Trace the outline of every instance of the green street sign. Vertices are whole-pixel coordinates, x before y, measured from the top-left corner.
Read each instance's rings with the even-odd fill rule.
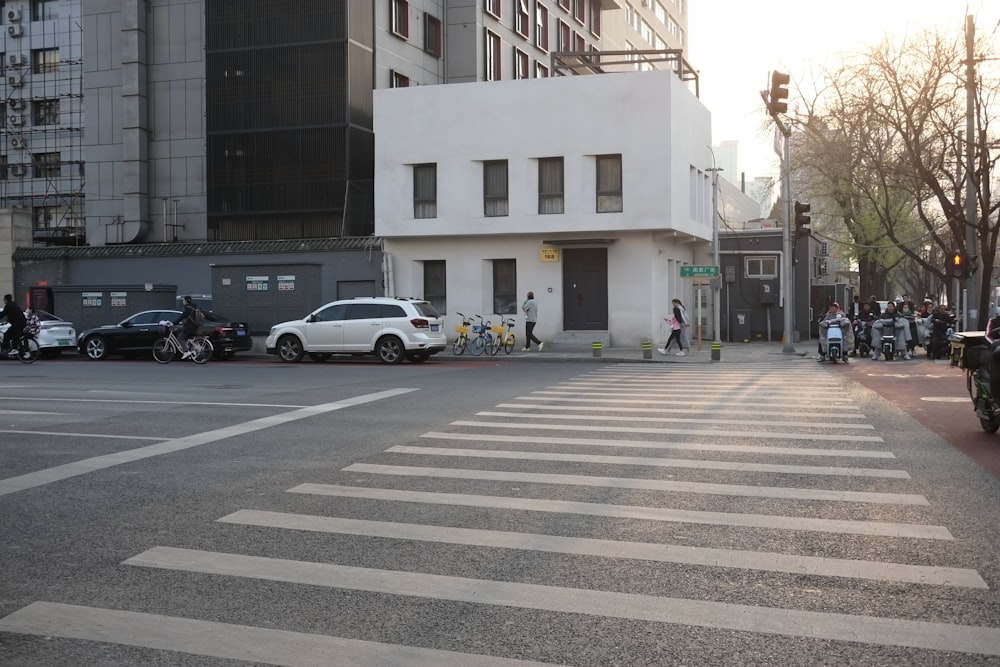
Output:
[[[719,266],[715,265],[684,265],[680,267],[680,276],[683,278],[716,278],[720,276]]]

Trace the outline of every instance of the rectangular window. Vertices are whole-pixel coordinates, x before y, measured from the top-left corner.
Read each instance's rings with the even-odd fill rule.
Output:
[[[543,158],[538,161],[539,177],[539,184],[538,189],[539,203],[538,210],[539,214],[559,214],[564,213],[563,157]]]
[[[484,81],[500,81],[502,72],[501,67],[501,56],[502,42],[500,36],[492,31],[486,30],[486,46],[484,56]]]
[[[52,153],[37,153],[32,155],[33,171],[33,177],[38,178],[57,178],[61,176],[61,164],[60,153],[56,152]]]
[[[500,315],[517,314],[516,263],[515,259],[497,259],[492,261],[493,269],[493,312]]]
[[[593,0],[589,3],[590,11],[590,20],[589,22],[591,34],[598,37],[601,35],[601,3],[597,1]]]
[[[569,51],[572,47],[572,33],[570,27],[570,25],[562,21],[558,21],[557,30],[557,51]]]
[[[535,38],[536,46],[544,51],[548,51],[549,47],[549,15],[547,9],[539,4],[536,7],[536,23]]]
[[[501,17],[501,0],[485,0],[485,11],[489,14],[498,19],[502,18]]]
[[[424,17],[424,50],[436,57],[440,57],[442,52],[442,25],[439,19],[425,12]]]
[[[535,78],[545,78],[549,76],[549,71],[548,67],[539,62],[536,62],[535,67]]]
[[[58,71],[59,61],[59,48],[53,48],[51,49],[37,49],[32,51],[32,56],[33,72],[37,74],[54,72]]]
[[[518,49],[514,49],[514,79],[526,79],[530,77],[530,60],[528,54]]]
[[[570,5],[570,0],[558,0],[558,5],[564,10],[569,11]]]
[[[55,125],[59,124],[59,99],[53,100],[37,100],[32,103],[33,116],[32,121],[34,126]]]
[[[0,181],[4,181],[8,180],[8,159],[6,155],[0,155]]]
[[[753,278],[768,279],[777,277],[777,256],[750,256],[745,258],[745,278]]]
[[[437,218],[436,185],[436,163],[413,165],[414,207],[414,218],[418,219]]]
[[[524,38],[529,38],[530,13],[528,4],[529,0],[514,0],[515,4],[515,31]]]
[[[446,262],[442,260],[424,260],[423,265],[424,272],[423,281],[423,298],[431,303],[439,313],[447,313],[446,296]]]
[[[605,155],[596,157],[596,188],[597,200],[596,209],[597,213],[610,212],[621,212],[623,208],[622,185],[622,168],[621,155]]]
[[[407,0],[390,0],[391,4],[391,29],[393,34],[406,40],[409,35],[409,4]]]
[[[484,196],[484,215],[488,217],[507,216],[509,204],[508,181],[508,164],[506,160],[496,160],[483,162]]]
[[[394,70],[390,70],[390,88],[401,88],[410,86],[410,78]]]
[[[55,230],[59,225],[61,214],[61,206],[41,206],[37,207],[33,207],[33,231],[44,231]]]
[[[573,50],[579,52],[583,52],[587,50],[586,42],[584,36],[579,34],[574,34],[574,43]]]
[[[585,10],[586,4],[586,0],[573,0],[573,16],[579,23],[584,24],[586,15]]]
[[[50,20],[60,18],[59,6],[60,4],[59,0],[33,0],[31,7],[33,21]]]

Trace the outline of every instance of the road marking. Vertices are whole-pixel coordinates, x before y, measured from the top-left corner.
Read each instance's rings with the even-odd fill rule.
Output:
[[[163,441],[163,437],[127,435],[119,435],[92,433],[64,432],[33,430],[0,429],[0,433],[20,434],[44,436],[57,436],[87,438],[138,440]]]
[[[320,484],[303,484],[288,490],[293,493],[401,502],[540,512],[633,519],[671,523],[683,523],[783,530],[950,541],[954,539],[947,528],[941,526],[871,521],[840,520],[761,514],[743,514],[623,505],[540,499],[399,490]]]
[[[939,402],[962,403],[970,402],[970,399],[966,397],[944,396],[939,396],[935,397],[921,397],[919,400],[931,402]]]
[[[702,408],[664,408],[664,402],[645,400],[611,401],[600,399],[579,399],[556,397],[545,398],[535,397],[516,397],[512,400],[525,401],[524,403],[501,403],[494,407],[505,408],[551,410],[559,409],[566,410],[598,410],[610,412],[627,412],[632,413],[651,412],[677,414],[696,414],[705,415],[740,414],[765,418],[777,415],[784,417],[790,416],[788,409],[768,410],[759,407],[743,409],[734,407],[704,404]],[[825,411],[808,413],[796,410],[792,416],[805,420],[864,419],[866,415],[856,412],[839,412]],[[555,402],[571,402],[594,403],[597,406],[555,405],[549,404]],[[649,407],[627,407],[612,405],[621,402],[626,402],[630,405],[644,405]],[[541,400],[546,403],[537,403]]]
[[[541,461],[554,461],[584,463],[699,469],[786,474],[905,479],[911,479],[905,470],[790,465],[778,464],[762,464],[743,462],[607,455],[589,455],[564,453],[446,448],[401,445],[388,448],[385,452],[423,455]]]
[[[540,534],[472,529],[430,525],[375,521],[251,510],[241,510],[216,520],[220,522],[294,530],[465,545],[652,561],[811,575],[985,589],[990,588],[979,574],[972,569],[914,565],[725,549],[557,536]]]
[[[930,505],[925,497],[920,495],[781,487],[717,484],[664,480],[505,471],[382,465],[358,463],[343,467],[343,471],[387,475],[516,482],[650,490],[680,493],[768,498],[905,505]]]
[[[787,417],[789,411],[786,407],[772,411],[751,403],[728,402],[724,405],[720,405],[718,401],[683,399],[603,398],[591,398],[571,396],[560,396],[546,395],[544,396],[523,396],[517,397],[513,400],[543,400],[549,402],[567,402],[594,403],[603,405],[619,403],[626,403],[630,405],[649,405],[660,406],[677,405],[693,408],[701,408],[723,412],[745,412],[753,414],[779,414]],[[832,415],[839,418],[864,418],[863,413],[853,412],[836,413],[829,411],[825,411],[813,413],[805,413],[797,410],[795,415],[814,417],[826,419]],[[844,410],[858,410],[857,407],[844,405],[837,408]],[[734,410],[731,406],[744,406],[748,406],[747,410]],[[668,411],[687,412],[692,410],[666,410]]]
[[[643,427],[586,425],[566,424],[544,424],[532,423],[459,420],[450,423],[454,426],[465,426],[489,428],[516,428],[538,430],[554,430],[600,432],[687,435],[696,435],[716,437],[730,437],[744,439],[749,435],[746,431],[732,431],[712,429],[695,429],[691,430]],[[763,432],[758,435],[770,439],[785,439],[848,442],[885,442],[880,436],[849,435],[838,433],[811,434],[807,433],[777,433]]]
[[[426,438],[482,442],[487,440],[491,443],[508,442],[539,444],[556,444],[627,448],[641,448],[731,452],[803,456],[821,456],[895,459],[893,452],[872,450],[824,449],[726,444],[688,443],[614,439],[591,439],[493,434],[486,436],[479,434],[435,432],[426,432],[419,437]]]
[[[838,409],[849,409],[855,405],[850,399],[839,399],[809,395],[804,397],[801,391],[794,396],[782,397],[747,395],[742,403],[733,396],[722,396],[709,400],[699,401],[694,398],[708,393],[699,394],[689,389],[686,393],[681,391],[664,393],[663,398],[669,398],[676,395],[678,400],[683,404],[726,405],[733,403],[751,405],[760,403],[764,401],[780,401],[784,404],[793,406],[801,404],[813,407],[820,401]],[[566,390],[546,389],[532,391],[531,394],[542,395],[600,397],[611,399],[625,400],[635,398],[649,398],[649,392],[631,392]]]
[[[16,410],[0,409],[0,415],[43,415],[62,416],[75,415],[75,413],[54,412],[44,411],[22,410]]]
[[[620,421],[635,422],[672,423],[695,423],[707,426],[716,424],[727,425],[760,426],[769,427],[802,427],[829,430],[829,422],[819,423],[789,422],[768,420],[764,421],[753,421],[745,419],[717,419],[703,416],[692,418],[660,417],[631,415],[612,415],[596,414],[592,416],[588,415],[568,414],[533,414],[529,412],[515,412],[479,411],[475,416],[504,417],[513,417],[539,419],[593,419],[610,422]],[[837,428],[865,430],[874,430],[874,426],[867,424],[839,424]],[[576,408],[581,410],[602,411],[602,408]],[[544,409],[544,406],[518,406],[513,407],[526,407]],[[553,406],[547,409],[563,409],[562,406]]]
[[[264,417],[222,428],[177,438],[138,448],[91,458],[10,478],[0,480],[0,496],[103,469],[152,457],[175,452],[217,441],[350,407],[412,392],[418,390],[401,388],[387,390],[314,406],[309,406],[285,413]]]
[[[60,402],[73,403],[111,403],[118,404],[191,405],[229,407],[238,407],[259,408],[263,407],[284,409],[301,408],[308,408],[308,405],[243,403],[229,402],[213,402],[197,400],[176,401],[155,399],[145,400],[116,398],[112,397],[100,399],[82,398],[31,397],[17,396],[0,396],[0,401]]]
[[[0,620],[0,631],[109,643],[232,660],[242,664],[250,662],[291,667],[378,665],[382,667],[543,667],[551,664],[383,643],[160,615],[45,602],[35,602]]]
[[[985,627],[769,607],[583,589],[368,568],[162,547],[155,547],[124,561],[125,565],[248,578],[411,597],[531,609],[766,634],[987,655],[1000,655],[1000,629]]]

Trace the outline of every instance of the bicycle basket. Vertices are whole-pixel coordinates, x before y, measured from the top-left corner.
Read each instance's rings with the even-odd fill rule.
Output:
[[[976,369],[989,364],[991,356],[991,347],[983,345],[977,345],[975,346],[965,347],[962,359],[962,366],[967,369]]]
[[[159,332],[164,336],[169,336],[173,328],[173,324],[165,324],[161,323],[159,326]]]
[[[490,327],[490,328],[492,332],[503,335],[504,331],[504,327],[501,325],[494,325]]]
[[[473,325],[472,329],[474,333],[481,334],[485,332],[486,328],[484,325]]]

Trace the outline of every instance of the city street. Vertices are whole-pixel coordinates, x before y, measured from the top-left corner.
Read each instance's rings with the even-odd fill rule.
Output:
[[[0,438],[0,663],[17,667],[252,664],[361,666],[670,665],[1000,665],[1000,519],[992,510],[1000,495],[999,436],[982,433],[970,407],[962,370],[927,360],[822,365],[803,357],[723,363],[635,363],[501,358],[391,365],[368,361],[289,364],[254,358],[209,364],[63,360],[4,366]]]

